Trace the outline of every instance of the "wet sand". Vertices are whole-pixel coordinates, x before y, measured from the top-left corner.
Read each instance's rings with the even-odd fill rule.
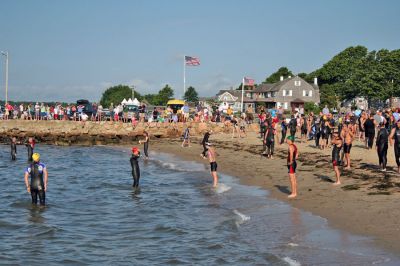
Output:
[[[290,188],[287,173],[286,160],[287,144],[275,146],[275,158],[271,159],[261,156],[262,148],[261,142],[256,133],[250,132],[247,137],[242,139],[236,138],[232,139],[230,134],[219,133],[211,136],[209,141],[216,144],[216,149],[219,155],[217,159],[219,171],[239,178],[241,184],[259,186],[269,191],[271,197],[287,202],[294,206],[325,218],[332,227],[353,233],[372,237],[378,245],[399,254],[400,250],[399,240],[400,234],[400,176],[395,172],[396,168],[393,152],[393,148],[389,146],[388,157],[388,171],[384,173],[379,171],[376,150],[366,150],[362,142],[355,141],[351,152],[352,164],[352,169],[348,171],[342,170],[342,186],[333,186],[334,174],[331,163],[331,148],[322,151],[314,147],[314,142],[296,143],[300,151],[297,175],[299,196],[295,199],[287,199]],[[203,147],[200,144],[201,138],[192,138],[191,147],[182,148],[180,139],[156,140],[152,141],[150,149],[174,154],[187,160],[191,160],[208,164],[208,161],[199,157]],[[210,176],[210,185],[212,180]]]

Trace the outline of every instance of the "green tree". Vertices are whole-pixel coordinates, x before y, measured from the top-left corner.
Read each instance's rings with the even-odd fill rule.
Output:
[[[151,104],[161,106],[165,106],[169,100],[173,98],[174,92],[171,87],[168,84],[157,93],[159,94],[146,94],[144,98]]]
[[[112,102],[115,105],[121,103],[124,98],[127,99],[132,97],[132,90],[129,86],[125,85],[118,85],[109,88],[104,91],[101,98],[100,103],[105,108],[109,107]],[[136,90],[135,92],[135,97],[140,101],[142,100],[142,96]]]
[[[281,76],[285,77],[285,78],[289,76],[293,76],[293,73],[286,67],[282,67],[278,69],[279,70],[275,72],[268,77],[266,79],[263,83],[275,83],[279,81]]]
[[[193,102],[193,103],[198,101],[198,94],[194,87],[190,86],[186,91],[183,98],[184,98],[185,101],[189,102]]]

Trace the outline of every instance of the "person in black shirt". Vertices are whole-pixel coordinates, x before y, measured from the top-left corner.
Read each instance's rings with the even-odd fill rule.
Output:
[[[365,120],[364,124],[365,136],[366,146],[368,149],[372,149],[373,145],[373,141],[375,136],[375,126],[374,121],[373,114],[370,114],[368,118]]]
[[[378,155],[379,160],[379,164],[381,168],[382,171],[386,171],[387,159],[388,142],[389,136],[388,130],[386,129],[385,125],[382,121],[380,124],[380,128],[377,135],[376,142],[376,147]]]
[[[206,154],[208,149],[207,150],[207,145],[205,145],[209,142],[209,138],[212,132],[211,130],[209,131],[207,131],[204,135],[203,139],[201,143],[203,147],[203,153],[202,151],[201,155],[204,159],[206,158]]]

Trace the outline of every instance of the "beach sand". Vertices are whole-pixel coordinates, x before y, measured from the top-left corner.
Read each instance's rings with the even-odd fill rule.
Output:
[[[250,132],[246,138],[242,139],[236,138],[232,139],[230,134],[219,133],[210,136],[210,142],[214,143],[219,155],[217,159],[219,172],[225,173],[239,178],[241,184],[258,186],[269,191],[269,196],[286,202],[296,207],[327,219],[330,226],[356,234],[372,237],[377,244],[398,254],[400,253],[399,239],[400,235],[400,176],[395,172],[396,168],[393,152],[393,148],[389,146],[388,157],[388,171],[384,173],[379,171],[376,150],[366,150],[362,142],[355,141],[351,152],[352,164],[352,169],[348,171],[342,171],[342,186],[333,186],[334,174],[331,162],[331,148],[322,151],[315,148],[313,140],[302,144],[297,142],[300,154],[297,175],[299,196],[295,199],[287,199],[290,189],[286,164],[287,144],[281,145],[275,145],[275,157],[271,159],[261,156],[262,148],[261,142],[256,133]],[[171,153],[185,160],[190,160],[208,164],[207,160],[201,158],[202,147],[200,144],[201,138],[193,136],[191,147],[182,148],[180,139],[152,140],[150,150]],[[210,176],[210,185],[212,180]]]

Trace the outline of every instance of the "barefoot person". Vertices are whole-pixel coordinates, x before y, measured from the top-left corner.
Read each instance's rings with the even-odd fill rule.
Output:
[[[35,142],[33,138],[31,137],[28,138],[28,143],[26,145],[28,153],[28,161],[30,162],[32,161],[32,157],[35,144]]]
[[[190,126],[188,126],[185,130],[183,136],[183,141],[181,145],[181,147],[189,146],[190,148]]]
[[[144,143],[144,149],[145,159],[148,159],[148,155],[149,139],[149,135],[147,131],[144,131],[143,136],[144,136],[144,140],[140,140],[139,143],[140,144]]]
[[[46,165],[40,162],[40,154],[35,152],[32,156],[33,163],[25,169],[25,174],[24,178],[27,191],[31,194],[32,204],[37,204],[37,199],[39,196],[40,205],[43,206],[45,205],[45,192],[47,191],[48,175]],[[29,180],[29,175],[30,177],[30,183]]]
[[[391,131],[390,136],[389,134],[390,145],[395,147],[394,148],[395,158],[397,166],[398,167],[397,172],[400,173],[400,119],[398,119],[396,123],[396,124]]]
[[[332,141],[331,141],[333,149],[332,150],[332,162],[333,168],[335,172],[336,178],[336,183],[335,181],[334,185],[339,185],[341,184],[340,177],[340,172],[339,168],[340,160],[340,151],[342,147],[343,143],[342,140],[339,135],[338,132],[334,132],[333,135]]]
[[[350,152],[352,147],[352,143],[354,134],[352,128],[352,127],[349,121],[346,121],[341,133],[342,133],[342,138],[344,141],[343,147],[344,151],[345,159],[346,163],[345,168],[349,170],[351,168],[350,165]]]
[[[17,141],[15,137],[14,136],[11,140],[11,158],[13,161],[16,160],[17,148]]]
[[[297,186],[296,173],[296,169],[297,165],[296,160],[298,157],[298,150],[294,142],[295,137],[292,135],[287,137],[286,141],[289,146],[288,149],[287,165],[291,188],[291,194],[287,197],[290,198],[295,198],[297,195]]]
[[[133,186],[134,188],[138,188],[139,187],[140,171],[138,159],[140,158],[140,152],[138,148],[137,147],[133,147],[132,150],[132,155],[130,159],[131,166],[132,168]]]
[[[209,141],[209,138],[212,132],[210,129],[209,131],[207,131],[204,135],[203,139],[201,143],[203,147],[203,152],[201,154],[202,157],[205,158],[206,158],[206,154],[207,150],[206,143],[210,142]]]
[[[213,178],[213,186],[214,188],[217,187],[218,183],[217,166],[216,158],[217,154],[214,148],[211,143],[207,143],[206,146],[208,150],[207,153],[208,153],[208,157],[210,164],[211,171],[211,175]]]

